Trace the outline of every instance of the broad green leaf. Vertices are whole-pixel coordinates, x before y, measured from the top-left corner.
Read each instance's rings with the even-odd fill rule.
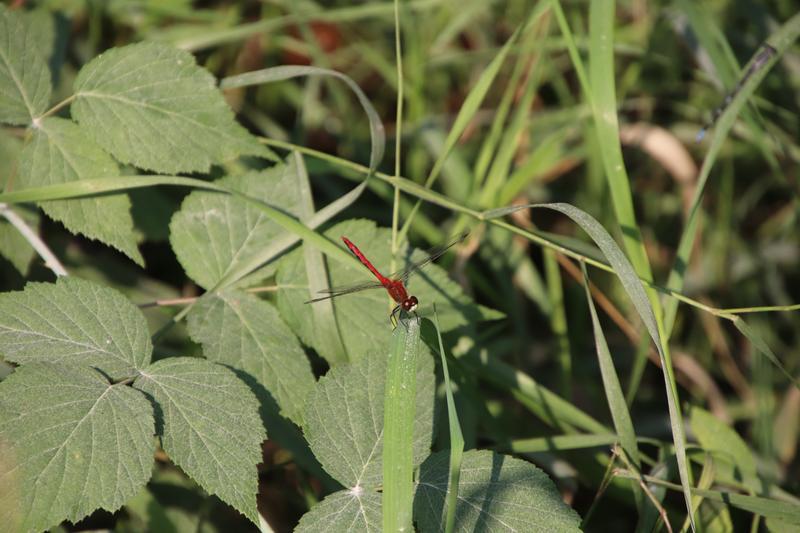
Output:
[[[40,121],[22,155],[19,167],[19,189],[54,184],[63,184],[95,178],[117,176],[119,172],[116,163],[87,136],[83,130],[70,121],[58,118],[47,118]],[[63,200],[40,203],[42,209],[51,217],[62,222],[71,232],[82,234],[90,238],[99,240],[119,250],[139,264],[143,265],[143,259],[137,247],[130,212],[130,201],[126,194],[112,194],[79,199]],[[119,180],[123,183],[125,178],[120,176]]]
[[[336,492],[328,496],[313,507],[301,519],[294,533],[330,533],[351,532],[382,533],[382,526],[381,497],[380,493],[356,488]]]
[[[389,317],[393,304],[383,288],[340,296],[333,300],[335,315],[346,351],[352,359],[372,349],[384,348],[391,328]],[[419,298],[420,305],[417,311],[421,316],[431,316],[432,304],[436,304],[444,331],[482,320],[500,318],[499,313],[474,304],[439,266],[432,264],[410,278],[409,291]],[[314,348],[324,357],[333,356],[317,336],[313,311],[304,302],[318,295],[310,294],[301,250],[295,250],[280,261],[276,280],[281,289],[278,293],[278,307],[283,317],[304,343]],[[330,241],[340,244],[342,235],[353,241],[384,275],[390,275],[390,230],[376,227],[373,223],[363,220],[351,220],[338,224],[324,233]],[[375,279],[367,269],[356,263],[344,264],[328,259],[329,284],[334,287],[372,281]],[[397,271],[404,266],[409,255],[403,253]],[[412,256],[412,260],[422,259],[424,255],[418,252]]]
[[[14,178],[23,147],[23,140],[17,136],[11,134],[9,130],[5,129],[0,129],[0,186],[4,191],[14,186]]]
[[[756,463],[753,453],[734,429],[724,422],[719,420],[706,410],[696,407],[692,407],[690,414],[691,427],[701,446],[713,456],[718,479],[729,482],[736,482],[751,485],[754,489],[759,490]]]
[[[244,154],[262,154],[265,150],[236,121],[210,73],[196,64],[193,56],[187,52],[154,42],[144,42],[106,51],[83,67],[75,80],[76,99],[71,106],[72,115],[100,145],[122,162],[164,173],[207,171],[213,163],[223,162]]]
[[[153,464],[154,430],[153,409],[144,396],[124,384],[112,384],[97,370],[64,364],[34,363],[20,368],[0,384],[0,447],[4,448],[0,464],[0,522],[7,531],[44,530],[65,520],[76,522],[98,508],[114,511],[141,490],[150,477]]]
[[[297,339],[282,319],[273,305],[247,293],[236,291],[229,291],[215,294],[210,294],[201,299],[188,315],[188,331],[192,338],[203,345],[203,353],[210,360],[242,370],[251,376],[272,395],[280,407],[283,415],[302,425],[302,414],[306,398],[316,383],[305,353]]]
[[[24,364],[41,361],[94,367],[113,379],[126,378],[149,364],[152,346],[146,322],[140,310],[116,290],[75,278],[61,278],[55,283],[29,283],[23,291],[0,294],[0,354],[9,361]]]
[[[261,443],[267,437],[258,412],[258,402],[248,387],[229,368],[196,358],[174,357],[161,360],[142,370],[133,387],[145,392],[157,408],[157,431],[161,438],[163,448],[173,461],[208,492],[216,495],[255,523],[259,523],[255,497],[258,489],[256,465],[261,461]]]
[[[285,234],[286,230],[269,218],[264,212],[251,203],[235,196],[203,191],[195,191],[186,197],[179,211],[174,215],[170,224],[170,242],[179,260],[190,277],[205,289],[210,290],[228,273],[247,263],[271,242]],[[291,213],[295,212],[298,200],[296,167],[291,163],[287,165],[280,164],[264,171],[226,177],[216,182],[221,186],[235,190]]]
[[[22,15],[9,10],[0,3],[0,122],[15,125],[26,125],[31,123],[47,109],[51,95],[51,80],[49,70],[38,44],[42,38],[38,25],[28,24]]]
[[[312,450],[327,472],[349,489],[374,490],[382,484],[384,394],[387,363],[387,354],[383,351],[374,351],[354,363],[334,367],[319,381],[315,389],[309,396],[306,409],[304,432]],[[429,452],[432,435],[434,390],[435,382],[432,356],[425,350],[418,356],[416,407],[413,450],[414,464],[419,464]]]
[[[577,513],[565,504],[554,484],[546,474],[535,466],[522,460],[488,451],[471,450],[466,452],[463,457],[455,525],[455,531],[478,531],[579,532],[580,518]],[[415,519],[421,531],[440,531],[446,493],[448,488],[448,473],[449,451],[432,454],[420,467],[420,478],[414,503]]]

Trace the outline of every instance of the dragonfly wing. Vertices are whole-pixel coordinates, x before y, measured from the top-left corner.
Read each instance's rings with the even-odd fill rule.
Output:
[[[388,278],[395,280],[401,279],[404,283],[407,283],[408,277],[415,272],[431,263],[446,253],[450,248],[464,240],[468,236],[469,232],[464,232],[452,239],[446,244],[429,249],[426,253],[426,257],[416,262],[409,265],[405,268],[391,274]]]
[[[371,281],[345,286],[335,287],[318,291],[318,294],[325,295],[303,302],[306,303],[312,303],[343,295],[370,289],[383,288],[383,285],[377,281]]]

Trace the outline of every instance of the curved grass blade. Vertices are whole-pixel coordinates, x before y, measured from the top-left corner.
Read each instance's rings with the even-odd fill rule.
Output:
[[[449,373],[439,325],[438,315],[434,305],[434,321],[436,328],[440,356],[443,372],[448,412],[448,422],[450,441],[450,456],[448,490],[445,499],[446,506],[445,523],[445,533],[451,533],[454,529],[458,496],[460,473],[464,449],[464,440],[453,396]]]
[[[686,270],[691,257],[701,217],[700,206],[709,175],[723,144],[744,104],[756,89],[775,63],[783,54],[800,36],[800,14],[799,12],[769,37],[770,45],[778,52],[771,56],[768,61],[745,81],[739,91],[719,118],[716,126],[716,130],[701,168],[691,206],[677,250],[675,261],[668,279],[667,287],[679,293],[683,288]],[[664,306],[664,332],[668,337],[671,333],[677,312],[678,300],[668,299]],[[755,57],[748,64],[746,70],[750,69],[755,61]]]
[[[658,322],[642,282],[637,275],[628,259],[608,232],[592,217],[583,211],[569,204],[553,203],[551,204],[532,204],[499,209],[484,213],[484,218],[494,218],[527,208],[544,208],[554,210],[565,214],[581,227],[592,239],[602,251],[632,302],[656,347],[660,357],[665,384],[671,427],[677,462],[687,510],[691,514],[692,505],[691,494],[691,475],[686,455],[686,441],[678,395],[667,344],[661,333]]]

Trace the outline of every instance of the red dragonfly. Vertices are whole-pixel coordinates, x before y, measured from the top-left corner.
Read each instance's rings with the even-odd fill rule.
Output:
[[[403,270],[394,273],[387,277],[380,273],[355,244],[346,237],[341,237],[345,244],[360,261],[379,280],[341,287],[336,287],[319,292],[326,295],[304,302],[312,303],[365,290],[384,287],[390,296],[397,304],[391,314],[392,320],[401,309],[407,312],[415,311],[419,303],[416,296],[408,294],[406,287],[410,275],[439,258],[453,246],[461,242],[467,237],[469,233],[465,232],[447,244],[429,251],[426,258],[409,266]]]

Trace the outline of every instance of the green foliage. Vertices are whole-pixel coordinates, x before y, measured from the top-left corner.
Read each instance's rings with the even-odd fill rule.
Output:
[[[216,88],[214,78],[204,69],[197,66],[192,55],[163,44],[141,43],[111,50],[97,57],[82,69],[75,81],[75,100],[70,109],[74,117],[100,145],[120,161],[145,169],[166,173],[207,171],[211,164],[226,161],[242,154],[263,154],[264,150],[233,118],[233,114]]]
[[[460,488],[457,507],[455,527],[457,531],[491,530],[573,532],[579,531],[580,517],[564,503],[552,482],[544,472],[527,462],[488,451],[471,450],[464,454],[461,470]],[[420,467],[420,478],[414,504],[420,527],[424,531],[436,531],[441,523],[444,498],[448,488],[448,452],[440,452],[430,456]]]
[[[12,530],[42,530],[66,520],[78,521],[99,507],[113,512],[141,490],[152,472],[155,433],[169,456],[207,491],[216,495],[257,522],[255,465],[260,461],[260,443],[265,437],[253,392],[230,370],[202,359],[170,358],[150,364],[152,346],[144,317],[128,300],[112,289],[81,280],[66,278],[55,284],[29,284],[25,291],[4,294],[0,303],[0,355],[22,366],[0,384],[0,440],[5,454],[0,466],[0,508]]]
[[[9,530],[43,530],[64,520],[77,521],[99,507],[114,511],[138,492],[148,480],[152,466],[154,420],[152,407],[144,396],[122,384],[111,384],[98,370],[74,364],[53,362],[38,362],[23,366],[1,384],[0,391],[0,437],[4,450],[0,471],[3,489],[0,502],[3,523],[11,526]]]
[[[282,2],[108,2],[48,0],[0,5],[0,308],[0,529],[15,532],[57,528],[131,531],[474,531],[665,530],[795,530],[800,523],[798,487],[800,310],[796,167],[800,157],[795,43],[800,36],[800,15],[785,3],[675,2],[666,13],[660,4],[500,1],[327,2],[325,7]],[[340,242],[345,235],[387,276],[398,276],[432,247],[467,229],[470,236],[405,283],[420,302],[393,330],[389,315],[394,303],[366,267]],[[735,88],[702,144],[696,135],[724,88]],[[338,288],[361,285],[376,289],[320,300]],[[394,161],[384,161],[385,125],[394,144]]]

